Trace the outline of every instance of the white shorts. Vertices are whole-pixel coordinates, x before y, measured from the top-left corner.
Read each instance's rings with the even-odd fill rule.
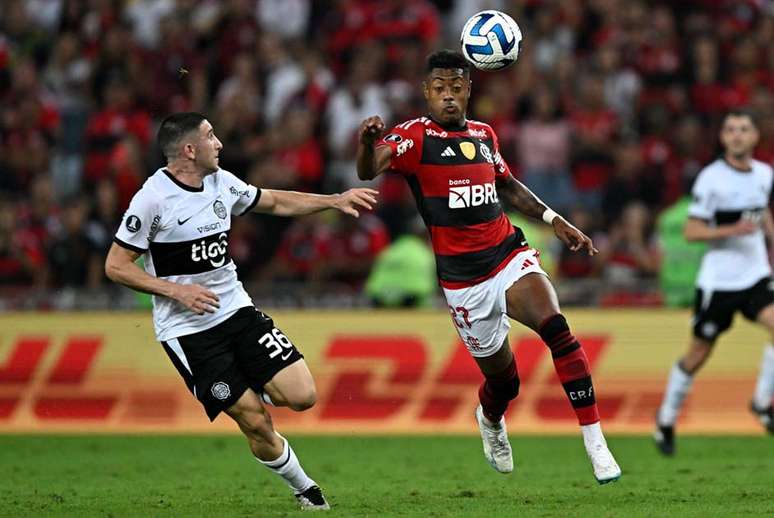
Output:
[[[496,353],[502,345],[510,329],[510,321],[506,311],[506,291],[517,281],[528,273],[538,273],[547,275],[540,265],[538,259],[538,252],[534,249],[528,249],[519,253],[500,271],[494,276],[474,286],[457,289],[443,289],[455,326],[463,342],[473,357],[487,357]]]

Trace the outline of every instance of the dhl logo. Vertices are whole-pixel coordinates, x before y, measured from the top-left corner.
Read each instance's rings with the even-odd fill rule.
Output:
[[[461,342],[457,342],[440,364],[431,362],[428,344],[419,336],[381,335],[340,335],[332,337],[315,368],[319,373],[318,384],[323,388],[313,418],[323,422],[350,420],[383,421],[408,411],[412,419],[425,423],[442,422],[469,411],[468,405],[483,377]],[[88,382],[105,342],[103,336],[69,336],[59,345],[47,336],[19,336],[0,362],[0,423],[11,421],[23,406],[40,422],[57,422],[111,419],[117,407],[130,408],[129,415],[139,419],[151,417],[173,419],[182,399],[189,396],[171,366],[168,371],[171,385],[180,389],[174,394],[155,391],[151,396],[143,397],[144,378],[140,372],[121,380],[122,391]],[[542,360],[551,363],[547,349],[538,338],[522,337],[513,343],[524,395],[512,403],[511,410],[518,408],[526,397],[537,398],[534,409],[539,419],[551,421],[564,420],[573,421],[574,417],[553,371],[536,380]],[[616,419],[627,395],[602,392],[598,399],[601,414],[608,419]],[[591,367],[600,361],[609,343],[607,336],[581,336]],[[640,401],[651,413],[657,399],[657,394]]]

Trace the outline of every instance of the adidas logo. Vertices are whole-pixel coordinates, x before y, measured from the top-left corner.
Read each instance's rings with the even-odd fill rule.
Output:
[[[443,152],[441,154],[442,157],[452,157],[456,156],[456,153],[452,150],[450,146],[447,146]]]

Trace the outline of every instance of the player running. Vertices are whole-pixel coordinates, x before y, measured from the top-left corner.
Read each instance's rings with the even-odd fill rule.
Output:
[[[752,158],[759,135],[752,116],[742,111],[734,111],[725,115],[719,137],[724,150],[723,157],[706,166],[697,176],[692,192],[693,198],[684,232],[686,239],[693,241],[707,241],[710,245],[703,258],[698,276],[694,307],[693,338],[686,353],[672,368],[656,421],[655,442],[664,455],[673,455],[675,451],[674,427],[685,396],[689,393],[695,374],[707,360],[718,337],[729,328],[737,311],[742,313],[747,319],[762,324],[774,337],[774,294],[765,237],[774,238],[774,224],[768,207],[772,188],[772,167]],[[765,346],[759,375],[751,404],[751,410],[770,433],[774,433],[774,412],[771,405],[774,392],[774,346],[770,343]]]
[[[513,461],[504,418],[509,402],[519,394],[519,380],[516,364],[508,341],[509,317],[536,331],[551,350],[555,368],[579,421],[596,480],[603,484],[618,479],[622,473],[608,448],[602,432],[587,357],[561,314],[554,289],[540,266],[537,251],[529,247],[521,230],[510,225],[500,203],[500,197],[523,213],[552,225],[556,235],[574,251],[586,250],[590,254],[598,253],[589,238],[544,204],[513,176],[499,153],[497,137],[489,125],[466,119],[466,110],[471,90],[468,63],[460,53],[446,50],[429,55],[423,89],[430,115],[399,124],[383,137],[384,123],[377,115],[362,122],[357,158],[358,177],[369,180],[389,170],[405,176],[431,237],[436,258],[437,273],[457,331],[485,377],[479,391],[480,404],[475,413],[482,437],[485,457],[499,473],[512,472]]]
[[[139,291],[153,294],[153,318],[156,335],[193,395],[200,401],[211,421],[222,411],[234,420],[246,437],[254,457],[288,484],[303,509],[326,509],[330,508],[316,482],[305,473],[288,441],[274,430],[266,404],[302,411],[312,407],[317,399],[314,381],[301,353],[264,312],[257,310],[239,280],[227,247],[232,216],[254,211],[284,216],[308,214],[332,208],[357,217],[359,208],[371,209],[376,191],[358,188],[331,196],[262,189],[249,185],[218,166],[218,156],[222,146],[205,117],[195,113],[177,113],[164,119],[158,133],[158,144],[167,159],[167,166],[156,171],[133,197],[107,257],[105,268],[109,279]],[[134,263],[142,254],[146,270]]]

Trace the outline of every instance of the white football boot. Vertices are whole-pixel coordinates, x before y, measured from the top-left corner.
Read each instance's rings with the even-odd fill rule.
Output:
[[[609,449],[600,428],[599,423],[595,423],[583,427],[584,444],[589,458],[592,464],[594,475],[599,484],[604,484],[618,480],[621,476],[622,472]]]
[[[494,469],[501,473],[509,473],[513,471],[513,464],[512,451],[508,439],[504,416],[496,425],[490,425],[484,417],[481,405],[476,408],[475,415],[480,431],[482,439],[485,458]]]
[[[295,495],[301,509],[302,510],[330,510],[330,507],[318,485],[314,485],[303,492]]]

